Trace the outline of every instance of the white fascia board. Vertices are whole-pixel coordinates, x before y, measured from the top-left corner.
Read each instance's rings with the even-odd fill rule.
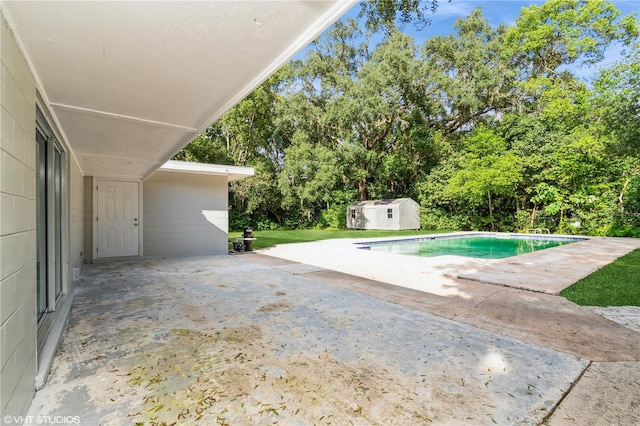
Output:
[[[229,181],[233,181],[240,180],[255,174],[254,168],[250,167],[235,166],[203,163],[179,161],[169,160],[158,169],[164,171],[199,174],[223,176],[227,176]]]

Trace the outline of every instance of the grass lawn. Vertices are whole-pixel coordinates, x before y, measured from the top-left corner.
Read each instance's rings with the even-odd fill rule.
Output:
[[[420,230],[398,231],[360,230],[325,230],[308,229],[304,230],[284,230],[262,231],[254,231],[253,234],[257,238],[254,242],[254,249],[258,249],[270,247],[277,244],[293,243],[297,243],[339,238],[359,238],[382,237],[389,237],[440,233],[445,231],[430,231]],[[229,239],[234,242],[235,238],[242,236],[242,232],[232,232],[229,233]]]
[[[630,253],[605,266],[562,291],[561,295],[577,304],[585,306],[640,306],[640,248]]]

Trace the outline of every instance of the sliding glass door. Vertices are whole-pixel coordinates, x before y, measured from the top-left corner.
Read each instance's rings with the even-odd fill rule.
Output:
[[[47,275],[47,160],[47,142],[43,135],[37,129],[36,134],[36,139],[37,145],[36,149],[37,173],[36,212],[37,254],[37,299],[38,319],[41,320],[46,313],[48,308]]]
[[[37,304],[39,325],[44,328],[49,313],[55,310],[63,291],[63,261],[64,211],[65,154],[38,109],[36,132],[36,150],[37,172],[36,206],[37,212],[36,223],[37,245]]]
[[[54,209],[53,213],[54,241],[54,246],[52,256],[54,260],[54,282],[52,286],[54,290],[53,303],[62,295],[62,276],[63,272],[62,253],[62,239],[63,217],[63,181],[64,167],[63,154],[62,149],[54,142],[53,151],[53,185]]]

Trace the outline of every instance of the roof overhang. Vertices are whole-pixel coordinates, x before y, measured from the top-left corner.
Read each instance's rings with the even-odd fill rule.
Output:
[[[193,162],[175,161],[168,161],[159,168],[160,171],[165,171],[183,173],[198,174],[218,176],[226,176],[229,182],[240,180],[254,175],[254,168],[250,167],[231,166],[227,165],[209,164]]]
[[[356,0],[224,1],[103,1],[26,1],[2,0],[2,11],[35,77],[40,95],[85,175],[143,179],[163,164],[204,129],[219,118],[334,22],[354,4]]]

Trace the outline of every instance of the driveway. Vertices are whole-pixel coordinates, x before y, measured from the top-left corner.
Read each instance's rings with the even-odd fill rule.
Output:
[[[257,254],[251,255],[162,259],[87,265],[66,332],[46,387],[37,393],[29,414],[35,416],[76,416],[87,425],[160,424],[468,424],[582,424],[574,412],[588,414],[579,400],[572,406],[572,395],[588,395],[590,385],[605,383],[606,408],[598,411],[603,420],[618,415],[616,424],[634,424],[640,420],[634,401],[640,400],[639,382],[640,334],[578,307],[592,321],[587,327],[601,326],[609,341],[603,362],[593,362],[593,347],[582,353],[572,345],[544,344],[545,327],[564,318],[560,317],[520,327],[535,311],[534,307],[516,320],[506,319],[525,304],[531,292],[502,288],[525,296],[504,294],[504,319],[495,313],[482,320],[483,303],[497,303],[489,294],[474,296],[471,287],[496,289],[493,285],[460,281],[460,286],[468,286],[471,297],[439,296]],[[607,392],[605,375],[624,395]],[[534,293],[535,297],[565,300],[556,296]],[[561,311],[575,307],[565,301],[558,306]],[[620,407],[633,407],[619,415]]]

